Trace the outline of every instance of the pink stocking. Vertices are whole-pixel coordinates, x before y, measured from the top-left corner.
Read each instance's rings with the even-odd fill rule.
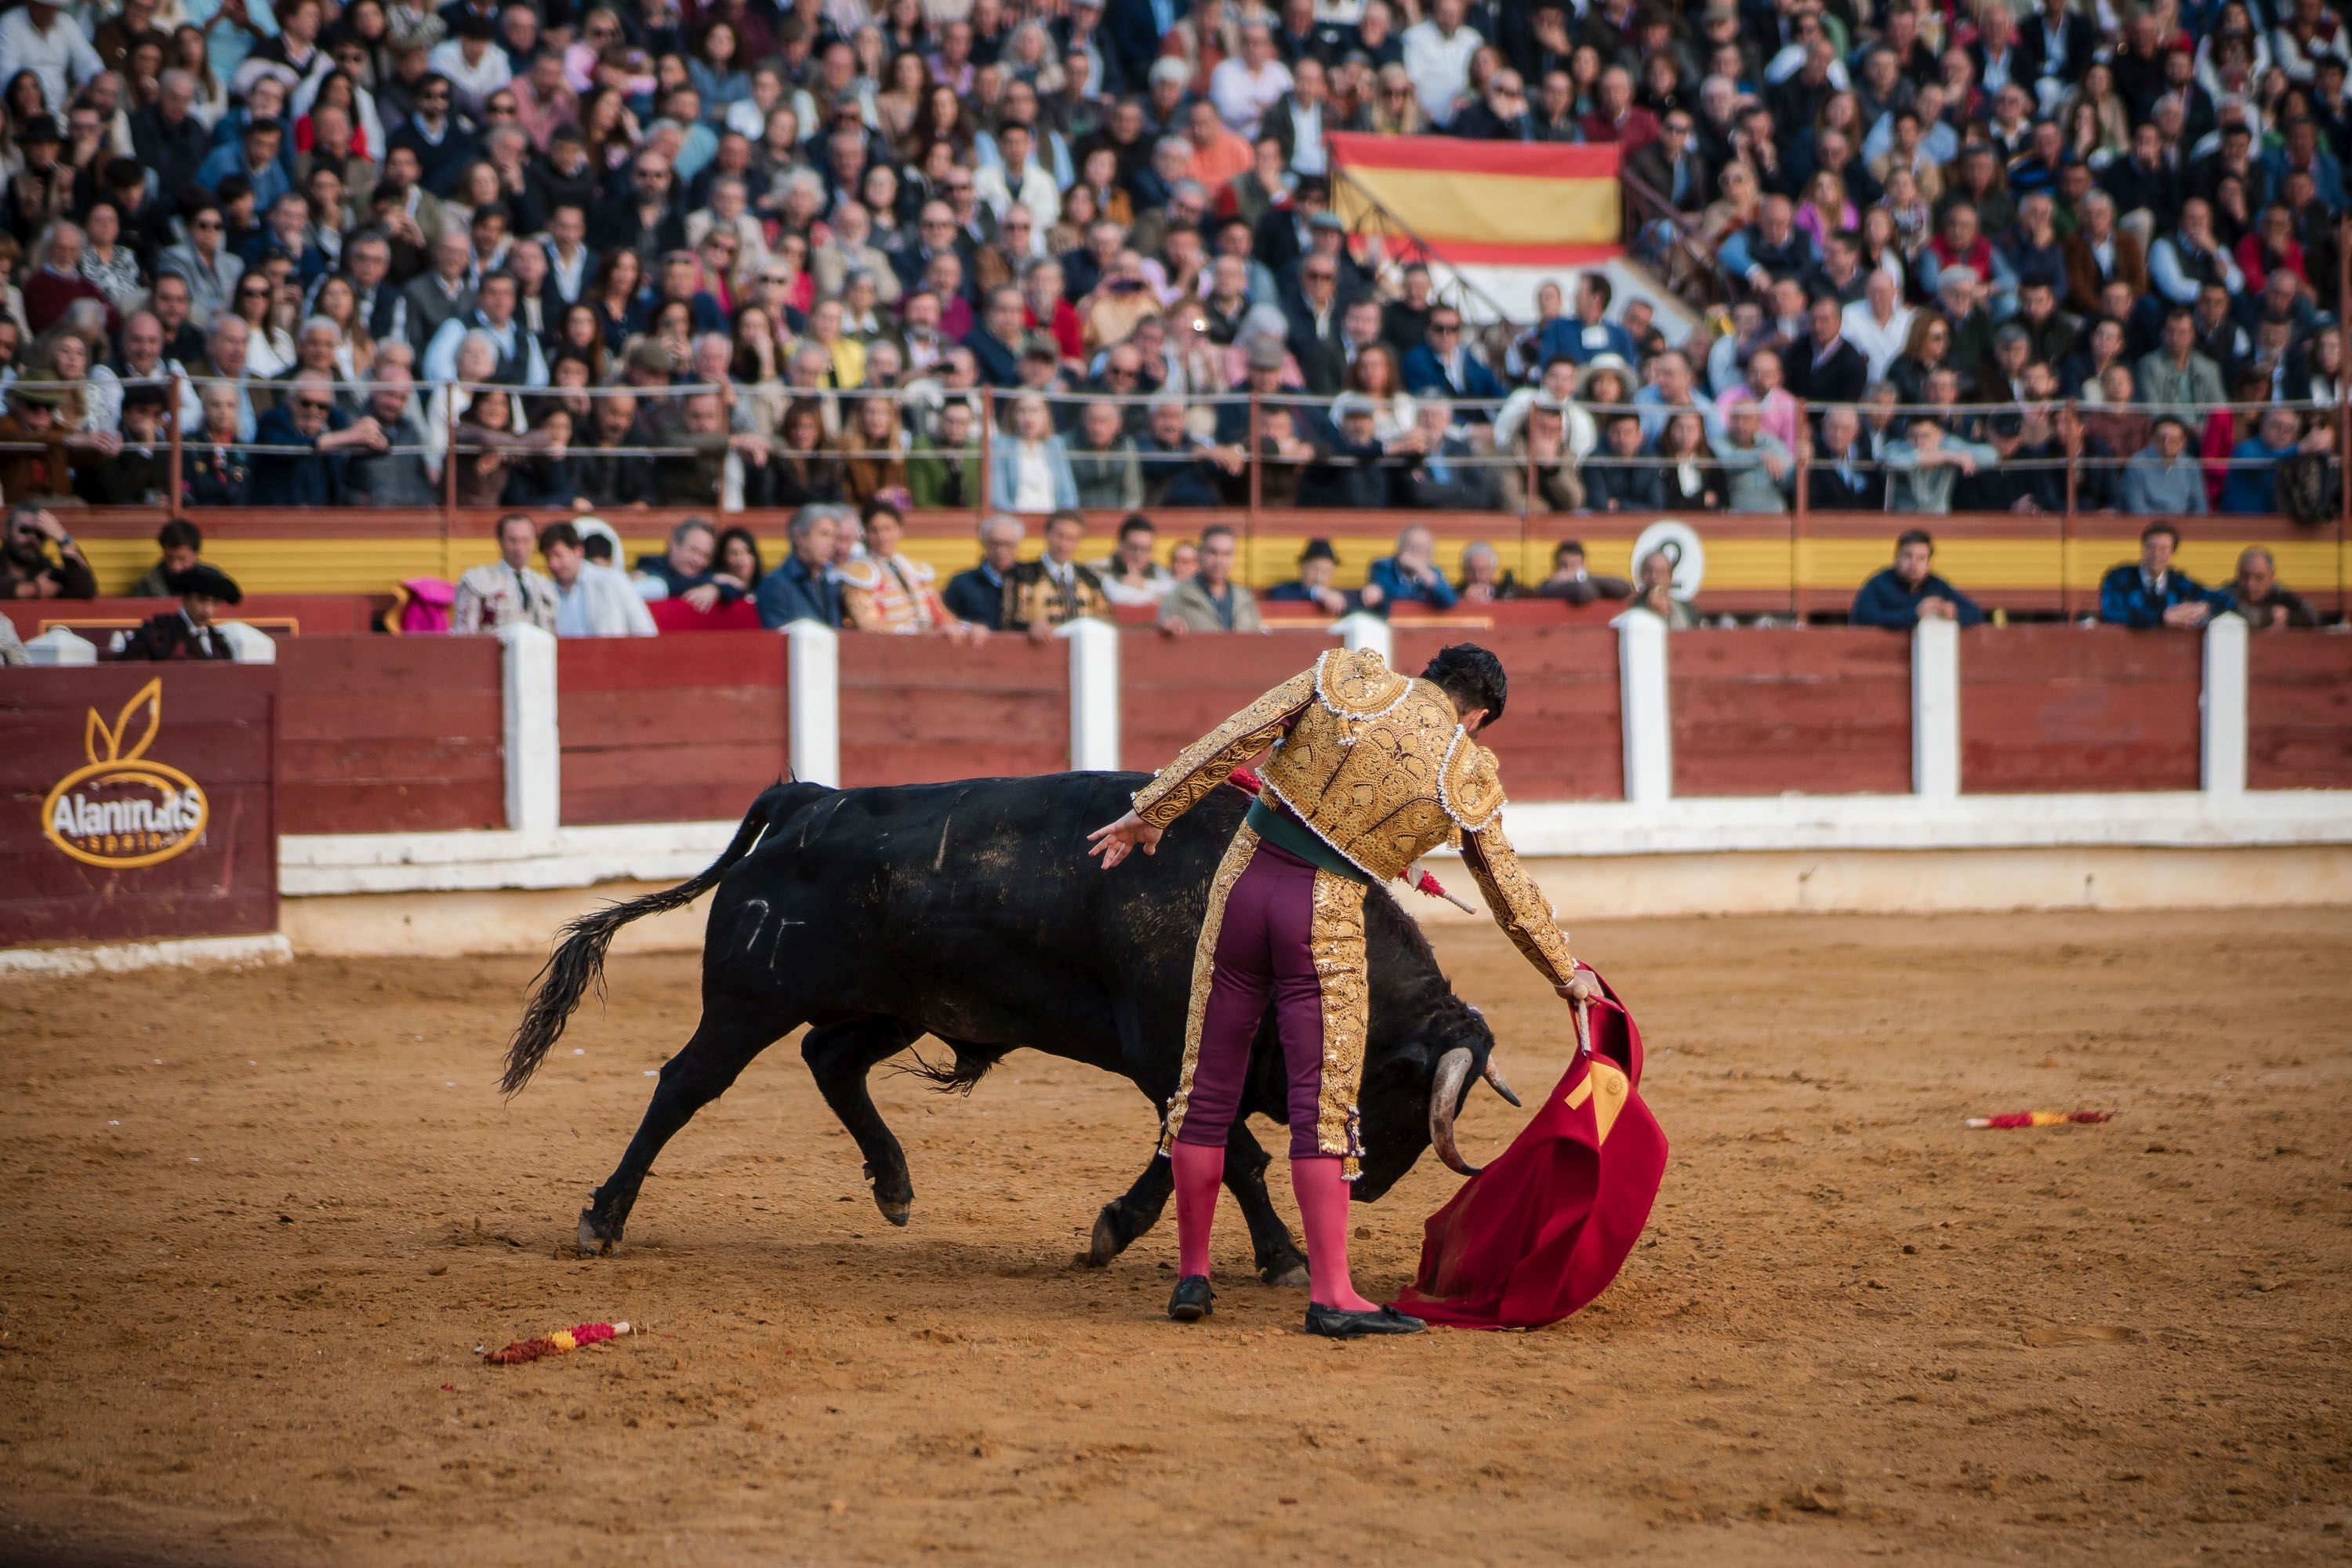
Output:
[[[1171,1152],[1180,1247],[1180,1277],[1210,1274],[1210,1238],[1225,1157],[1225,1150],[1178,1141],[1173,1142]]]
[[[1338,1156],[1293,1157],[1291,1165],[1294,1192],[1302,1214],[1310,1268],[1310,1300],[1323,1306],[1353,1310],[1371,1310],[1377,1305],[1358,1294],[1350,1282],[1347,1249],[1349,1191]]]

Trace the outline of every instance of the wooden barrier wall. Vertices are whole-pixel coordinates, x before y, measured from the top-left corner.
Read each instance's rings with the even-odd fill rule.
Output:
[[[1439,650],[1458,641],[1475,641],[1496,653],[1509,679],[1505,719],[1478,739],[1496,753],[1508,797],[1527,801],[1622,799],[1623,791],[1622,697],[1616,631],[1605,626],[1500,626],[1467,633],[1448,628],[1399,629],[1393,639],[1394,667],[1416,675]]]
[[[2248,785],[2256,789],[2352,787],[2352,637],[2302,636],[2257,632],[2250,634]]]
[[[1978,794],[2107,791],[2195,790],[2200,783],[2200,707],[2202,637],[2190,632],[2130,632],[2113,627],[2016,626],[1966,630],[1960,643],[1961,789]]]
[[[842,784],[848,786],[1055,772],[1069,767],[1069,645],[1057,637],[1033,644],[1024,636],[1000,635],[982,643],[955,647],[937,637],[849,635],[841,639],[839,662]]]
[[[1138,771],[1155,772],[1185,746],[1280,682],[1310,666],[1321,652],[1338,644],[1321,626],[1252,637],[1166,637],[1150,630],[1124,633],[1120,649],[1120,747],[1122,766]]]
[[[1911,639],[1906,636],[1867,629],[1788,628],[1678,632],[1667,639],[1675,793],[1678,795],[1728,796],[1784,794],[1906,793],[1911,787]]]
[[[501,645],[492,637],[302,637],[281,643],[278,756],[281,831],[291,834],[339,834],[503,827],[505,824]]]
[[[740,818],[759,793],[789,772],[787,667],[789,640],[772,632],[718,632],[655,639],[563,639],[557,644],[562,820],[566,825]]]

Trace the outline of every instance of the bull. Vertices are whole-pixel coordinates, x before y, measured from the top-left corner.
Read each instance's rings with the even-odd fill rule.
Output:
[[[560,1037],[623,925],[686,905],[714,888],[703,948],[701,1015],[691,1038],[664,1066],[638,1130],[578,1221],[580,1250],[607,1252],[619,1243],[643,1182],[663,1146],[769,1046],[805,1024],[802,1054],[822,1096],[859,1146],[876,1205],[894,1226],[908,1225],[914,1194],[903,1151],[868,1093],[871,1069],[930,1034],[952,1055],[912,1068],[945,1088],[968,1091],[1006,1054],[1026,1047],[1127,1078],[1161,1112],[1178,1087],[1194,950],[1213,871],[1248,803],[1239,788],[1219,788],[1167,834],[1157,851],[1107,877],[1082,853],[1085,826],[1116,818],[1145,775],[1093,773],[842,790],[783,782],[761,794],[715,864],[679,886],[597,910],[571,921],[539,975],[506,1057],[503,1090],[520,1091]],[[1359,1104],[1364,1152],[1358,1197],[1378,1200],[1433,1143],[1449,1167],[1468,1173],[1454,1141],[1454,1121],[1475,1078],[1517,1103],[1493,1068],[1493,1034],[1476,1010],[1455,996],[1421,929],[1385,889],[1373,889],[1364,905],[1370,1011]],[[1306,1258],[1267,1196],[1267,1153],[1238,1117],[1227,1145],[1223,1179],[1246,1217],[1257,1271],[1268,1283],[1306,1284]],[[1155,1224],[1172,1188],[1169,1162],[1153,1158],[1126,1193],[1103,1206],[1093,1226],[1087,1261],[1102,1267]],[[1285,1119],[1284,1066],[1270,1012],[1254,1047],[1244,1110]]]

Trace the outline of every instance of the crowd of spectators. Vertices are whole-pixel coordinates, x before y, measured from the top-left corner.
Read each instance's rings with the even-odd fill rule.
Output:
[[[2154,513],[2317,509],[2338,479],[2333,416],[2348,391],[2334,287],[2348,136],[2344,24],[2322,0],[2053,0],[1468,4],[1462,0],[447,0],[34,1],[0,24],[0,490],[15,498],[217,504],[708,509],[869,503],[1011,510],[1272,506],[1759,512],[1807,502],[1913,512],[2056,510],[2073,504]],[[1331,208],[1329,135],[1341,130],[1506,142],[1617,142],[1654,211],[1634,240],[1670,283],[1714,268],[1730,294],[1683,342],[1598,273],[1543,287],[1534,321],[1480,333],[1424,268],[1345,228]],[[175,414],[184,440],[175,497],[162,447]],[[1797,401],[1855,410],[1800,422]]]

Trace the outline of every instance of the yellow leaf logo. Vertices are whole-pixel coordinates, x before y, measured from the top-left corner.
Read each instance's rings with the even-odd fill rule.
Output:
[[[173,858],[200,842],[209,819],[209,799],[193,778],[173,766],[146,759],[161,728],[161,677],[150,680],[126,701],[110,727],[95,708],[88,710],[85,726],[86,763],[69,773],[51,790],[40,807],[44,836],[66,855],[89,865],[111,868],[134,868]]]

